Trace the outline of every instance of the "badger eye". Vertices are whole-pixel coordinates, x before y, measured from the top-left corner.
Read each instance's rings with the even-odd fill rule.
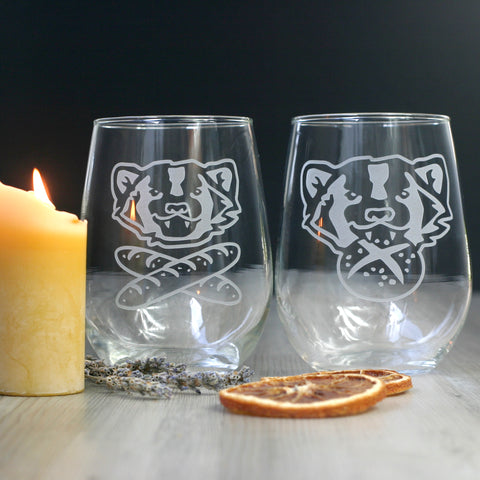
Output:
[[[193,194],[197,196],[199,196],[201,193],[201,189],[198,187],[194,189]]]
[[[353,200],[357,197],[359,196],[354,192],[353,191],[349,191],[346,195],[348,199]]]
[[[152,188],[149,193],[153,196],[157,196],[161,193],[158,189],[154,188]]]
[[[408,191],[404,190],[403,190],[400,195],[403,198],[407,198],[409,194]]]

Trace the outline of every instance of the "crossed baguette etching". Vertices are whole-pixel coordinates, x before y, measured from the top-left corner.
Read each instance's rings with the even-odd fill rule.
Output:
[[[132,310],[157,304],[168,298],[181,293],[206,300],[215,303],[230,305],[237,304],[241,299],[241,291],[236,284],[224,276],[239,260],[241,251],[240,246],[232,242],[223,242],[203,249],[179,258],[164,254],[157,251],[141,247],[129,246],[123,246],[116,249],[115,257],[119,266],[126,272],[135,277],[120,290],[116,297],[116,304],[120,309]]]

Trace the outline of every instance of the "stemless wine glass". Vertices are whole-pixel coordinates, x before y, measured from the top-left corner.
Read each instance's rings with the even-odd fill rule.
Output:
[[[291,342],[303,359],[316,369],[359,368],[392,368],[407,372],[429,371],[448,352],[465,319],[471,295],[471,281],[469,258],[456,163],[449,118],[441,115],[372,113],[300,116],[293,120],[284,203],[283,224],[276,271],[276,291],[281,317]]]
[[[272,288],[272,270],[263,194],[252,124],[250,118],[211,116],[149,116],[99,119],[95,120],[82,207],[82,218],[88,220],[87,321],[87,338],[98,356],[112,364],[129,359],[144,359],[148,357],[166,357],[169,361],[186,363],[191,368],[235,369],[251,352],[260,336]]]

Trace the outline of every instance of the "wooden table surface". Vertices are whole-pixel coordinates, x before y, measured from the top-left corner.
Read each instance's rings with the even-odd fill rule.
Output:
[[[480,294],[475,294],[467,322],[452,351],[434,372],[413,377],[414,388],[405,394],[385,399],[366,414],[341,418],[304,420],[259,418],[230,414],[220,405],[217,394],[179,394],[168,400],[155,400],[108,392],[102,387],[88,384],[85,393],[63,397],[35,398],[0,397],[0,479],[71,480],[132,479],[262,479],[412,479],[480,479]],[[299,373],[310,370],[289,345],[273,308],[268,318],[265,332],[255,353],[247,362],[259,376]]]

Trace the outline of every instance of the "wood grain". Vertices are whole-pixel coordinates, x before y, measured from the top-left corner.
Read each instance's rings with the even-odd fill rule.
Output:
[[[476,479],[480,472],[480,295],[475,295],[467,322],[452,351],[434,372],[413,377],[414,388],[405,394],[388,398],[365,414],[343,418],[303,420],[258,418],[230,414],[219,404],[217,394],[180,394],[169,400],[151,400],[106,392],[102,387],[89,385],[83,394],[61,397],[34,398],[0,397],[0,479],[71,480],[199,478],[204,479],[366,479]],[[246,363],[255,368],[258,376],[304,373],[310,370],[288,344],[273,308],[268,319],[265,333],[255,353]]]

